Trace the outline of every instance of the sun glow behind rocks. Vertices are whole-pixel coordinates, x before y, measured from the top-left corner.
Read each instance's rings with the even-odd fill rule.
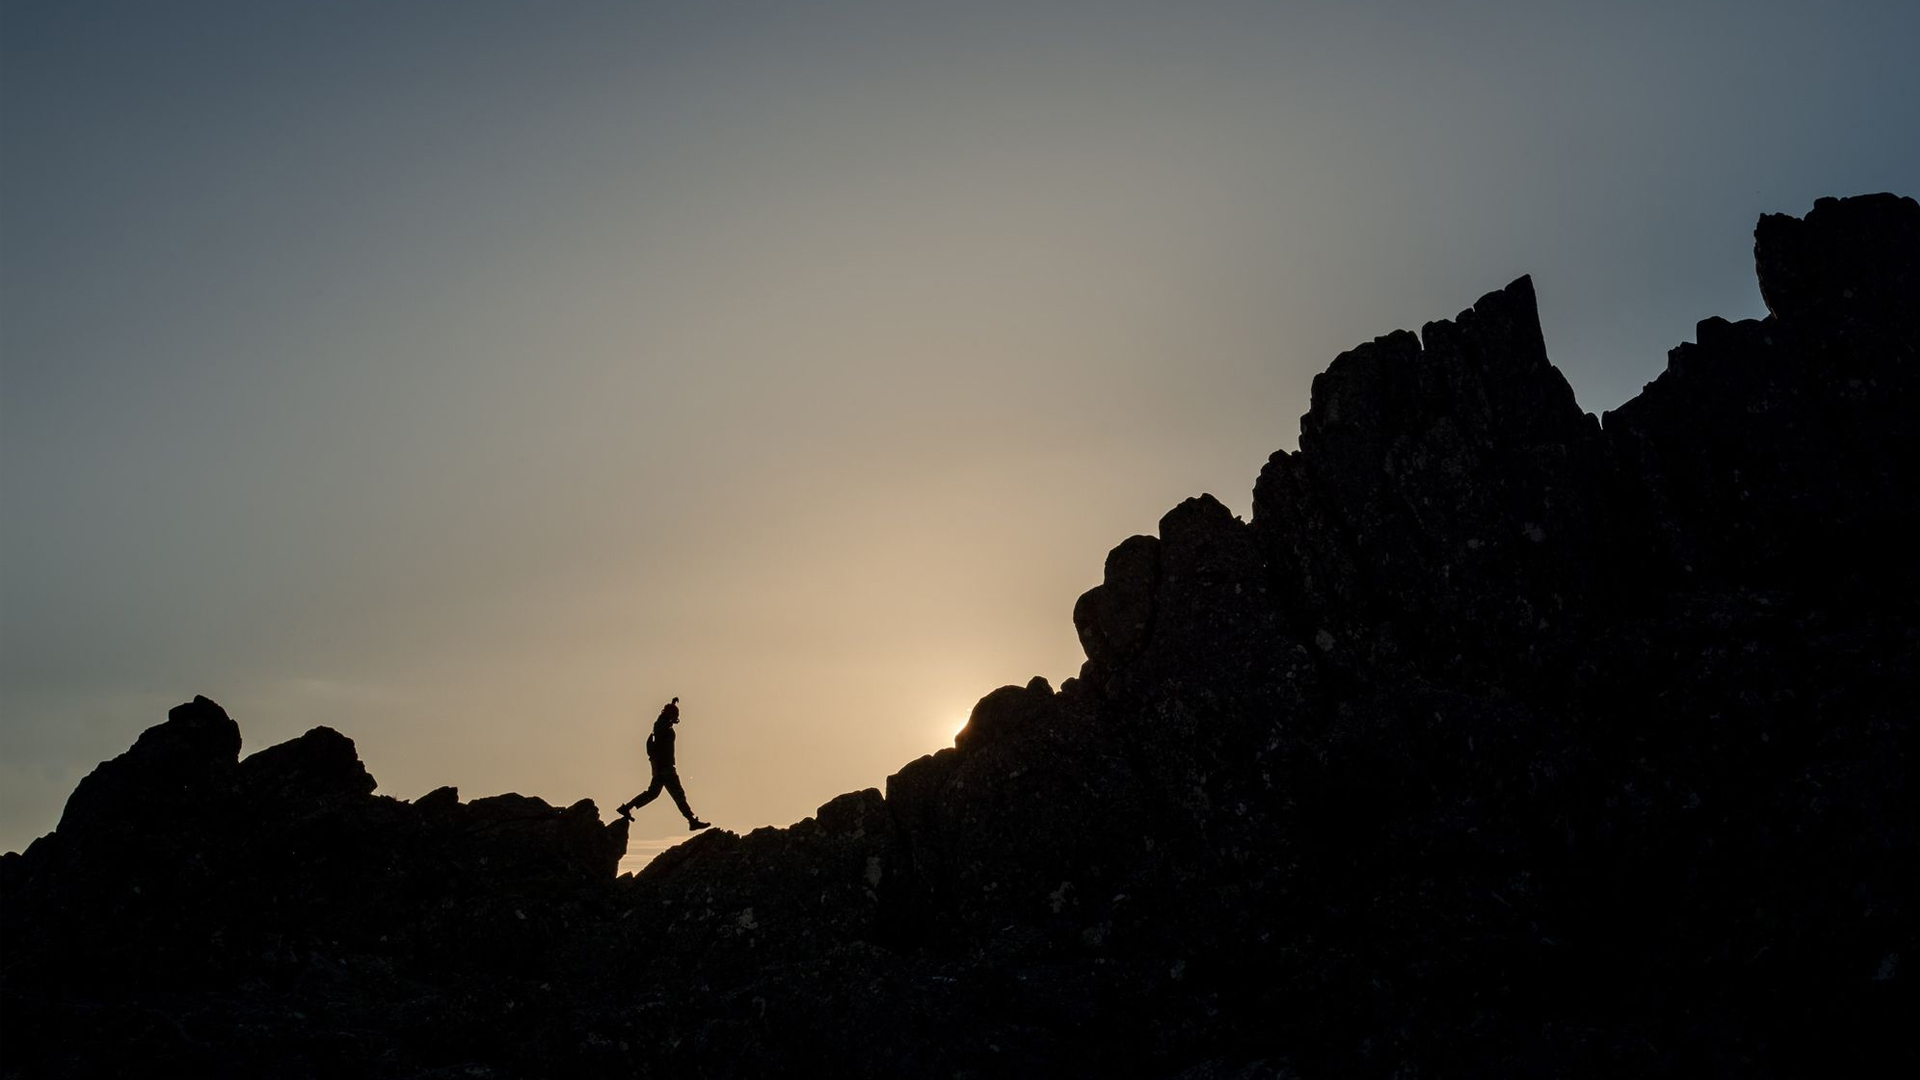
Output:
[[[681,770],[695,808],[728,827],[790,822],[950,741],[948,709],[1040,674],[1057,687],[1082,661],[1069,615],[1111,546],[1203,489],[1239,512],[1265,455],[1292,444],[1313,374],[1355,341],[1459,308],[1525,271],[1538,282],[1549,348],[1590,410],[1616,405],[1652,376],[1701,314],[1758,315],[1745,248],[1754,216],[1835,192],[1920,187],[1914,142],[1874,138],[1920,90],[1905,54],[1920,8],[1870,4],[1840,20],[1816,4],[1614,4],[1570,14],[1518,2],[1437,13],[1424,4],[987,3],[939,8],[877,4],[571,7],[564,18],[506,5],[197,5],[193,20],[161,5],[0,7],[0,347],[0,848],[19,849],[56,822],[64,791],[180,701],[205,692],[247,719],[251,749],[324,722],[352,736],[383,791],[410,797],[442,785],[612,805],[645,785],[644,727],[670,695],[687,705]]]

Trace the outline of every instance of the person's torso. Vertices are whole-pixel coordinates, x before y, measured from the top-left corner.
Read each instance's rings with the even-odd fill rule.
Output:
[[[674,761],[674,753],[675,733],[673,724],[664,716],[655,722],[652,735],[648,741],[648,753],[650,760],[658,764],[671,765]]]

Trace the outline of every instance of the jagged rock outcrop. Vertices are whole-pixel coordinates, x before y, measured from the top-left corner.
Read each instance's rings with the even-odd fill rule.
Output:
[[[1116,548],[1072,613],[1088,662],[1057,690],[1040,678],[983,697],[956,743],[786,829],[704,833],[615,880],[625,824],[511,795],[463,803],[447,788],[409,804],[379,797],[347,738],[325,727],[240,761],[238,728],[210,701],[195,699],[79,785],[56,832],[0,862],[2,1069],[10,1076],[176,1071],[288,1075],[1433,1075],[1799,1075],[1912,1072],[1920,806],[1912,783],[1920,595],[1910,550],[1920,522],[1920,203],[1881,195],[1819,202],[1805,218],[1763,217],[1754,248],[1767,319],[1705,322],[1640,396],[1596,422],[1549,363],[1526,277],[1448,320],[1360,345],[1316,379],[1297,451],[1274,454],[1256,481],[1251,522],[1202,495]]]
[[[372,794],[375,785],[348,738],[325,726],[240,760],[240,729],[216,703],[199,696],[147,731],[129,752],[103,764],[75,789],[56,831],[0,864],[11,970],[32,972],[39,985],[77,992],[126,980],[219,987],[236,978],[330,967],[356,952],[396,955],[416,952],[457,959],[482,929],[501,934],[488,951],[525,936],[532,901],[574,901],[580,889],[610,880],[625,846],[625,822],[603,827],[590,800],[561,811],[538,800],[509,794],[461,805],[452,789],[442,789],[412,805]]]

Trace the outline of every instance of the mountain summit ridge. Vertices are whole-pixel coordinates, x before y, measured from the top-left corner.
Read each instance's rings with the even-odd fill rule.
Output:
[[[784,829],[703,833],[616,879],[627,823],[514,794],[463,803],[450,787],[408,803],[378,796],[349,739],[327,727],[241,759],[238,728],[212,700],[195,698],[79,784],[56,831],[0,861],[5,1073],[50,1076],[170,1068],[305,1075],[1056,1075],[1068,1070],[1166,1076],[1799,1074],[1920,1064],[1901,1019],[1912,1015],[1920,819],[1911,777],[1920,584],[1909,552],[1920,520],[1920,203],[1885,194],[1820,200],[1805,217],[1763,216],[1754,248],[1766,319],[1707,319],[1639,396],[1599,418],[1581,411],[1546,350],[1527,276],[1455,316],[1356,346],[1315,377],[1298,444],[1261,469],[1248,522],[1201,494],[1114,548],[1072,617],[1088,660],[1057,689],[1041,678],[983,696],[954,743]]]

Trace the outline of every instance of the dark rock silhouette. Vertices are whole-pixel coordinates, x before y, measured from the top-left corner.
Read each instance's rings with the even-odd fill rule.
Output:
[[[1317,377],[1297,452],[1275,454],[1258,476],[1251,523],[1202,495],[1116,548],[1072,615],[1088,658],[1079,678],[998,689],[981,700],[955,744],[787,829],[703,833],[616,880],[626,824],[510,794],[463,804],[450,788],[407,803],[377,796],[348,739],[327,728],[238,760],[239,730],[215,704],[198,697],[80,784],[55,832],[0,860],[4,1074],[545,1075],[1793,1076],[1912,1073],[1919,812],[1912,777],[1920,589],[1911,552],[1920,515],[1920,204],[1881,194],[1819,202],[1805,218],[1763,217],[1754,250],[1768,319],[1705,322],[1645,392],[1596,423],[1548,361],[1525,277],[1447,321],[1360,345]]]

